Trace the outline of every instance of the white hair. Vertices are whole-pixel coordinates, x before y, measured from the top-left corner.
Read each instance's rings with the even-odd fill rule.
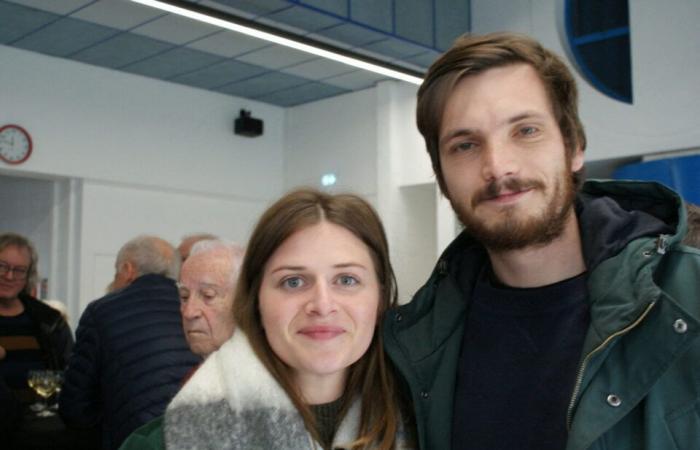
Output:
[[[223,251],[227,255],[231,262],[230,282],[234,283],[236,282],[243,260],[245,253],[245,248],[237,243],[221,239],[208,239],[206,240],[201,240],[195,243],[191,250],[189,257],[199,254],[207,253],[217,251]]]

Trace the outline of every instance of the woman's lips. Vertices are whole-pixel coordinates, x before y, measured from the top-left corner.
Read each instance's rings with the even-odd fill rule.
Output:
[[[309,338],[316,340],[327,340],[332,339],[345,332],[343,328],[335,326],[308,326],[310,327],[305,327],[299,330],[299,334],[301,334]]]

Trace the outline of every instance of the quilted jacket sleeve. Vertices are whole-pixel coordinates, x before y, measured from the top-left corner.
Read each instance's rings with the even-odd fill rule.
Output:
[[[100,422],[103,408],[100,395],[99,376],[101,353],[99,334],[94,319],[91,304],[85,311],[80,320],[76,334],[76,340],[65,374],[64,383],[59,398],[59,413],[68,426],[79,428],[86,428],[94,426]]]

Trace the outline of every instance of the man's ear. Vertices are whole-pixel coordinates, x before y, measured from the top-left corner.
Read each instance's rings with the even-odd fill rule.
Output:
[[[580,146],[577,147],[572,156],[571,161],[571,172],[577,172],[582,168],[584,164],[584,153]]]
[[[126,281],[130,284],[138,277],[138,272],[135,265],[129,261],[125,261],[122,266],[124,275]]]

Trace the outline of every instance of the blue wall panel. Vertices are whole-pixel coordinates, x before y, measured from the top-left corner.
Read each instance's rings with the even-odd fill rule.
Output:
[[[685,200],[696,204],[700,204],[700,155],[693,155],[684,157],[670,158],[626,165],[616,170],[613,175],[613,178],[620,179],[629,179],[658,181],[672,188],[681,194]]]

